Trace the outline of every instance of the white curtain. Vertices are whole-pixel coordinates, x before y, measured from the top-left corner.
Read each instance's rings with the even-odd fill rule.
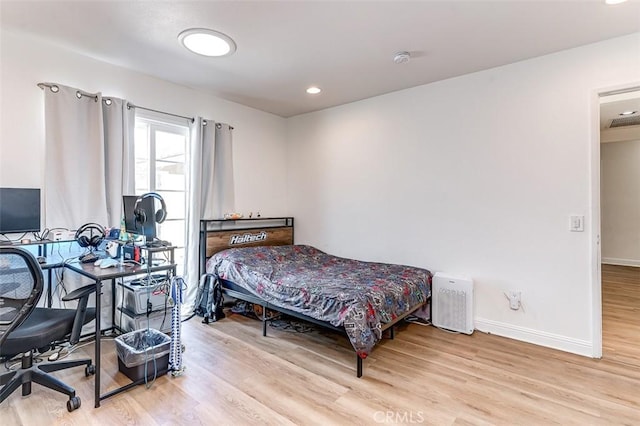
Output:
[[[122,193],[133,193],[134,165],[133,134],[135,126],[135,111],[127,107],[127,100],[103,97],[100,93],[92,94],[58,84],[44,84],[45,96],[45,135],[46,141],[45,192],[46,214],[45,223],[48,228],[62,227],[76,229],[87,222],[94,222],[102,225],[119,227],[122,214]]]
[[[135,112],[134,108],[129,108],[126,100],[115,98],[104,98],[103,110],[105,152],[105,186],[107,206],[107,225],[119,228],[123,213],[122,194],[134,194],[135,160],[134,144]]]
[[[112,98],[103,98],[100,93],[92,94],[57,84],[43,84],[45,92],[45,128],[46,154],[45,177],[46,227],[61,227],[76,229],[85,223],[94,222],[106,226],[119,226],[122,213],[122,193],[133,194],[134,164],[133,134],[135,127],[135,112],[127,107],[127,100]],[[111,286],[106,286],[103,290],[102,326],[108,327],[112,325],[110,309],[106,309],[111,299]],[[65,285],[69,291],[89,282],[78,275],[71,274],[65,277]]]
[[[102,107],[102,97],[100,93],[94,94],[83,92],[77,89],[56,84],[45,88],[45,159],[45,227],[50,228],[60,227],[75,229],[88,222],[107,223],[107,208],[105,190],[105,158]]]
[[[203,172],[202,181],[201,204],[201,219],[223,218],[224,214],[235,211],[235,204],[232,147],[232,127],[227,124],[209,122],[214,128],[214,147],[207,143],[203,149],[202,168]],[[204,150],[213,148],[213,152]]]
[[[185,281],[188,286],[184,299],[185,308],[183,312],[192,313],[199,280],[198,272],[199,264],[199,228],[201,219],[222,218],[225,212],[233,212],[235,208],[232,149],[232,133],[233,127],[223,123],[217,123],[197,117],[191,127],[189,183],[188,193],[189,197],[188,204],[187,231],[185,261]]]

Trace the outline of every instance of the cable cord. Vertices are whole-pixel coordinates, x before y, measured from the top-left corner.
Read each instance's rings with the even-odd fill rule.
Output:
[[[155,381],[157,377],[158,370],[157,369],[157,363],[155,355],[153,352],[151,354],[153,362],[154,370],[153,379],[149,383],[147,374],[148,370],[149,354],[149,349],[153,349],[153,346],[148,346],[150,337],[150,310],[148,307],[147,312],[147,325],[146,329],[147,335],[146,334],[147,339],[143,340],[144,344],[144,350],[145,358],[144,369],[145,385],[146,389],[151,388]],[[150,304],[151,289],[152,285],[151,285],[153,278],[150,270],[147,266],[147,279],[146,283],[147,297],[147,306],[151,305]]]
[[[79,256],[74,256],[64,259],[61,267],[55,269],[56,282],[56,286],[52,293],[52,298],[57,294],[60,307],[66,308],[66,303],[61,299],[69,293],[64,283],[64,276],[65,266],[75,260],[79,258]]]
[[[121,279],[121,289],[122,287],[121,294],[121,299],[119,313],[119,320],[118,327],[123,328],[123,318],[124,300],[125,296],[124,283],[124,279]]]
[[[183,323],[188,321],[197,315],[194,313],[191,314],[187,317],[181,320],[182,323],[183,321]]]
[[[9,242],[12,243],[20,242],[28,233],[29,232],[24,232],[19,238],[13,239],[7,237],[5,233],[0,233],[4,240]]]

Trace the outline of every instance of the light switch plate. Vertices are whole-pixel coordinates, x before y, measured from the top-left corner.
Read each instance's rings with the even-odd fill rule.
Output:
[[[584,216],[580,215],[574,215],[570,216],[570,231],[575,232],[583,232],[584,230]]]

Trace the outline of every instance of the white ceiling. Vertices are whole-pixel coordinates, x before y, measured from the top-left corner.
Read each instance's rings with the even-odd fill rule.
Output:
[[[0,22],[3,29],[14,32],[25,32],[97,59],[211,93],[226,99],[286,117],[317,110],[518,61],[606,39],[640,31],[640,0],[609,7],[601,0],[547,1],[309,1],[195,1],[191,2],[111,1],[0,1]],[[238,47],[232,57],[206,58],[188,52],[179,43],[177,37],[182,30],[192,27],[205,27],[225,33],[234,39]],[[392,61],[395,52],[407,50],[413,55],[408,63],[397,65]],[[315,84],[324,90],[320,95],[307,95],[304,89]]]

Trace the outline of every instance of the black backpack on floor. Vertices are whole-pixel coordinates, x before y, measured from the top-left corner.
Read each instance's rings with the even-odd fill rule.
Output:
[[[198,289],[195,306],[194,313],[199,316],[203,317],[203,323],[215,322],[225,317],[223,310],[224,296],[223,298],[222,287],[220,282],[216,275],[212,274],[205,274],[201,277]]]

